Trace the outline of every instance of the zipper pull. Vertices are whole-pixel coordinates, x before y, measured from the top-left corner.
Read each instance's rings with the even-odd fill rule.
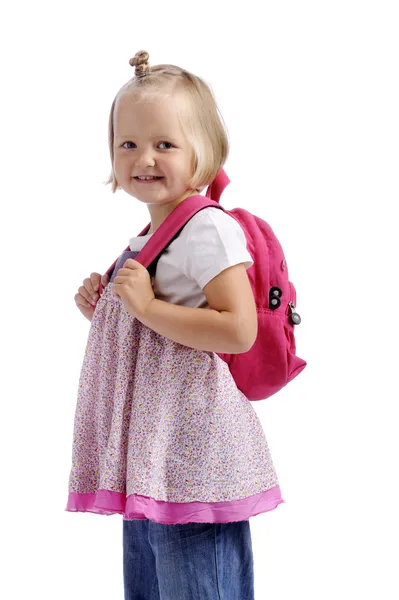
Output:
[[[293,324],[298,325],[301,323],[301,319],[300,315],[296,312],[296,308],[292,300],[289,302],[289,306],[291,310],[290,318],[293,323]]]

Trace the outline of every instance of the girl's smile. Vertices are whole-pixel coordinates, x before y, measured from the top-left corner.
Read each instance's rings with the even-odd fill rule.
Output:
[[[135,176],[134,179],[139,182],[142,183],[148,184],[151,183],[155,183],[165,178],[161,177],[162,176]]]

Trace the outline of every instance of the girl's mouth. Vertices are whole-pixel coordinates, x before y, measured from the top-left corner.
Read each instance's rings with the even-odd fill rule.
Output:
[[[164,178],[161,176],[146,176],[140,177],[142,176],[137,176],[133,179],[142,183],[152,183],[160,180]]]

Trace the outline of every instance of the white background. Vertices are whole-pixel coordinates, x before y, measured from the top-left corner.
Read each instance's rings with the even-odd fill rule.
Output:
[[[225,168],[232,182],[221,200],[226,209],[242,206],[269,222],[283,245],[291,278],[297,288],[302,323],[297,329],[297,353],[309,362],[304,372],[278,395],[253,405],[263,424],[286,504],[250,519],[254,551],[256,600],[398,599],[398,395],[397,375],[399,310],[397,224],[399,139],[398,22],[396,2],[367,1],[203,2],[39,2],[5,4],[1,12],[1,263],[2,267],[1,390],[1,597],[7,600],[33,598],[44,600],[122,599],[122,517],[65,512],[78,381],[90,324],[75,307],[74,294],[91,271],[104,272],[128,243],[149,221],[146,207],[120,190],[115,196],[103,183],[111,172],[107,138],[109,109],[117,91],[134,73],[128,61],[140,48],[149,51],[151,64],[175,63],[203,77],[212,87],[229,130],[232,151]]]

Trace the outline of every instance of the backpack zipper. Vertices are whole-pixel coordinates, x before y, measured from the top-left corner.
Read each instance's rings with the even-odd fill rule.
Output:
[[[291,320],[294,325],[299,325],[301,322],[301,318],[299,314],[297,313],[296,308],[293,301],[290,301],[289,303],[290,315],[289,315]]]

